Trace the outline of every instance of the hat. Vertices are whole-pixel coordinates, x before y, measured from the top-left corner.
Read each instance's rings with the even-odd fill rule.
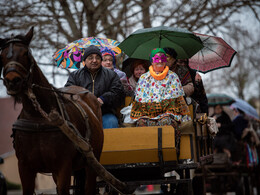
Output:
[[[88,47],[87,47],[84,52],[83,59],[84,62],[85,60],[88,56],[92,54],[96,54],[100,56],[101,60],[102,59],[102,55],[99,48],[96,46],[92,45]]]
[[[163,49],[165,50],[165,52],[171,56],[176,59],[177,57],[177,53],[173,48],[167,47]]]
[[[114,51],[106,47],[102,48],[100,49],[102,50],[100,50],[102,54],[102,56],[104,56],[108,55],[112,56],[113,60],[113,65],[115,69],[116,67],[115,68],[116,64],[116,56]]]
[[[160,48],[155,48],[151,51],[150,58],[150,62],[152,62],[152,58],[156,55],[154,54],[160,53],[164,53],[166,56],[166,51],[165,53],[164,49]]]

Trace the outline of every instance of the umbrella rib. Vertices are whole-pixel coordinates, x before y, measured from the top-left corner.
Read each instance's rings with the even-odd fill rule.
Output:
[[[175,43],[173,44],[177,44],[175,42],[171,40],[165,35],[163,35],[164,37],[165,38],[170,41]],[[179,45],[178,46],[183,49],[183,51],[187,54],[184,48]]]
[[[97,39],[96,38],[96,37],[93,38],[99,43],[101,47],[103,47],[102,43]]]
[[[144,44],[144,43],[148,42],[154,38],[152,37],[148,39],[143,41],[142,43]],[[131,54],[128,55],[132,55],[137,48],[139,48],[140,45],[137,45]],[[122,48],[121,49],[124,51]],[[141,36],[141,35],[140,34],[140,36]],[[122,43],[123,43],[123,42],[122,41]],[[119,48],[120,48],[120,47],[119,46]]]

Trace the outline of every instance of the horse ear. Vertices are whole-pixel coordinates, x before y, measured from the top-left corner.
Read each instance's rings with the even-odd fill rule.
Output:
[[[31,40],[32,40],[34,27],[32,26],[28,33],[25,35],[26,41],[28,42],[28,46],[30,44]]]

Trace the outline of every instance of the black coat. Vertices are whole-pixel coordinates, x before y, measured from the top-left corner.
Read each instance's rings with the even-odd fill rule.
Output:
[[[229,134],[233,131],[229,128],[231,127],[229,126],[231,123],[232,122],[230,118],[226,113],[227,112],[222,111],[221,115],[217,117],[216,122],[221,124],[221,128],[220,126],[218,134]]]
[[[208,115],[208,101],[204,87],[202,81],[198,82],[195,81],[196,71],[192,69],[189,68],[190,73],[194,87],[194,92],[191,96],[199,105],[200,110],[199,111],[203,113],[207,113]]]
[[[240,115],[236,116],[232,121],[231,123],[226,125],[224,123],[223,128],[229,129],[229,131],[232,131],[234,135],[237,140],[241,140],[241,137],[244,129],[247,128],[249,122],[248,121],[241,113]]]
[[[70,74],[67,82],[65,86],[77,85],[85,88],[92,92],[95,96],[100,98],[102,99],[104,103],[101,108],[102,110],[102,114],[111,113],[115,113],[116,108],[117,108],[122,105],[124,101],[125,95],[124,89],[119,77],[115,72],[109,69],[105,68],[101,66],[99,70],[94,74],[91,74],[86,66],[82,68],[71,73]]]
[[[240,115],[239,115],[233,119],[232,124],[233,122],[234,133],[237,140],[240,140],[244,129],[247,128],[248,124],[248,120],[246,119],[245,118],[241,113]]]

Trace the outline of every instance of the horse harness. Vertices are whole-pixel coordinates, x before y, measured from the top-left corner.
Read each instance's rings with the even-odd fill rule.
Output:
[[[67,126],[71,127],[79,136],[80,134],[75,126],[71,123],[65,107],[62,99],[60,94],[70,94],[72,98],[74,95],[78,95],[83,93],[85,94],[90,92],[87,90],[77,93],[72,93],[64,92],[57,90],[52,87],[51,88],[46,88],[39,86],[35,84],[32,84],[31,87],[28,87],[27,96],[32,102],[36,110],[38,110],[43,117],[49,121],[51,121],[47,113],[42,109],[33,92],[32,87],[37,87],[52,91],[55,95],[58,106],[63,119],[69,125]],[[18,119],[13,125],[13,132],[15,133],[16,130],[31,132],[56,131],[61,131],[57,126],[49,125],[43,122],[38,122],[30,120],[22,119]],[[28,83],[34,67],[36,65],[31,53],[29,46],[28,47],[28,54],[31,64],[29,71],[20,63],[16,61],[11,61],[7,63],[3,71],[3,77],[9,72],[14,71],[18,73],[24,79],[25,83]],[[84,139],[87,141],[90,139],[91,133],[89,126],[88,117],[87,113],[85,111],[82,106],[68,98],[67,98],[77,109],[80,113],[83,118],[84,118],[86,127],[86,135]],[[5,48],[10,44],[8,51],[7,58],[11,58],[13,55],[13,42],[17,42],[21,43],[26,46],[26,44],[20,39],[16,38],[12,38],[6,42],[0,49],[1,53],[4,47]],[[23,72],[19,71],[14,67],[19,67]],[[1,79],[5,82],[5,78]],[[23,74],[24,71],[27,75]],[[1,77],[1,70],[0,75]]]
[[[31,66],[29,71],[20,63],[16,61],[11,61],[6,64],[4,69],[3,70],[3,76],[4,78],[6,74],[12,71],[17,73],[24,79],[24,83],[27,83],[34,67],[35,66],[35,62],[32,56],[31,50],[28,45],[28,54],[30,61]],[[13,44],[14,42],[22,44],[25,48],[26,46],[26,45],[23,40],[16,38],[12,38],[6,42],[0,49],[0,55],[4,48],[8,47],[9,43],[10,45],[8,51],[7,58],[11,58],[13,55]],[[1,71],[2,65],[3,67],[1,56],[0,58],[0,67],[1,65],[0,72],[0,78],[1,76]],[[16,67],[16,66],[23,70],[21,71],[20,71],[14,67]],[[7,83],[6,80],[1,78],[4,82],[5,84]],[[27,75],[26,76],[23,72],[27,73]]]

